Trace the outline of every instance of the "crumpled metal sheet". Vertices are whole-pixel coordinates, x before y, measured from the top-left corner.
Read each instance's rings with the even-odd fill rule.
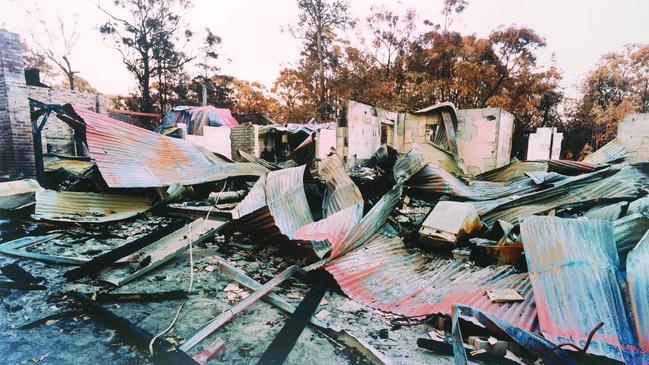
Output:
[[[623,255],[632,250],[649,229],[649,213],[635,213],[618,219],[613,222],[613,227],[616,245],[618,250],[618,254]]]
[[[432,314],[442,314],[451,315],[453,306],[457,304],[472,306],[528,331],[535,331],[537,327],[536,311],[531,286],[526,273],[518,273],[510,266],[504,266],[481,268],[465,262],[441,258],[430,259],[418,253],[409,255],[399,237],[389,238],[380,234],[375,234],[362,246],[329,263],[325,268],[333,275],[343,291],[354,300],[379,310],[406,316],[420,316]],[[486,295],[487,289],[515,289],[523,296],[524,302],[493,303]]]
[[[265,191],[266,175],[262,175],[255,183],[243,200],[233,209],[231,214],[233,219],[238,219],[245,216],[266,206],[266,195]]]
[[[56,171],[54,170],[63,169],[71,173],[78,175],[82,174],[91,168],[96,164],[87,158],[74,158],[66,156],[60,156],[53,154],[43,154],[44,164],[44,168],[45,172]]]
[[[563,219],[555,217],[533,216],[524,219],[521,225],[521,234],[538,314],[540,328],[545,338],[555,343],[569,342],[583,348],[590,332],[600,322],[604,323],[603,327],[596,332],[587,352],[621,361],[630,359],[629,349],[635,346],[634,334],[627,313],[623,296],[624,278],[620,270],[620,265],[611,223],[606,221],[592,220]]]
[[[358,188],[346,172],[338,156],[335,153],[319,162],[318,167],[318,176],[325,181],[327,189],[323,201],[323,216],[328,217],[337,212],[354,205],[359,206],[361,214],[363,209],[364,203],[363,196]]]
[[[428,160],[425,155],[421,151],[418,145],[414,145],[412,149],[407,153],[398,157],[394,166],[393,171],[395,181],[402,179],[406,181],[423,169],[428,164]]]
[[[605,166],[587,162],[581,162],[565,160],[534,160],[522,161],[518,160],[502,167],[487,171],[476,176],[476,180],[496,182],[505,182],[522,177],[529,173],[538,172],[555,172],[560,174],[569,176],[592,172]]]
[[[649,352],[649,256],[649,231],[648,230],[636,247],[631,251],[627,257],[626,264],[628,287],[630,299],[632,317],[636,334],[636,338],[641,349],[646,352]]]
[[[233,209],[232,216],[236,221],[237,227],[246,231],[259,233],[269,237],[283,235],[291,239],[297,229],[313,221],[304,189],[303,178],[306,165],[274,171],[260,177],[243,200]]]
[[[475,181],[470,185],[442,168],[435,166],[427,165],[406,182],[406,190],[416,193],[423,194],[429,194],[448,195],[452,197],[464,200],[481,201],[497,199],[505,197],[518,196],[543,189],[545,187],[535,183],[532,178],[526,177],[514,180],[508,183],[499,183],[484,181]]]
[[[555,208],[575,204],[585,204],[596,200],[615,199],[624,199],[631,200],[639,196],[641,187],[647,185],[647,176],[643,170],[628,165],[610,177],[606,177],[610,172],[606,169],[562,180],[550,188],[520,196],[506,197],[501,201],[481,202],[475,205],[484,223],[490,225],[499,220],[503,220],[513,224],[517,222],[517,218],[544,213]]]
[[[399,182],[378,201],[349,233],[345,239],[339,242],[332,242],[332,249],[330,258],[333,259],[343,255],[367,243],[371,238],[386,222],[389,216],[401,199],[403,182]]]
[[[302,166],[275,171],[268,173],[265,186],[266,200],[269,210],[274,219],[276,225],[282,234],[291,239],[296,231],[303,226],[314,221],[313,219],[304,188],[303,180],[306,164]]]
[[[310,241],[314,250],[321,259],[330,251],[333,245],[341,245],[353,228],[361,220],[363,207],[359,205],[352,205],[318,221],[305,225],[295,232],[294,239],[304,241]]]
[[[43,190],[43,189],[36,180],[30,179],[24,179],[26,180],[21,180],[5,182],[0,182],[0,209],[14,209],[33,202],[35,193]]]
[[[108,194],[100,194],[88,192],[59,192],[51,190],[46,190],[36,194],[36,201],[35,216],[40,219],[55,221],[86,223],[109,222],[129,218],[146,211],[151,208],[152,204],[150,200],[142,197]]]
[[[242,150],[238,150],[239,155],[246,161],[252,163],[256,163],[264,167],[270,171],[279,170],[280,168],[279,166],[260,157],[254,156],[255,155],[249,153]]]
[[[268,171],[258,164],[244,163],[223,163],[210,152],[184,140],[161,135],[108,117],[75,105],[71,110],[84,122],[86,140],[91,157],[95,160],[104,179],[110,188],[138,188],[170,186],[175,183],[190,185],[220,180],[235,176],[258,176]]]
[[[593,153],[582,160],[582,162],[601,164],[616,162],[624,160],[628,156],[628,152],[622,144],[616,139],[614,139]]]
[[[423,153],[429,163],[436,166],[440,167],[453,174],[457,176],[460,176],[464,174],[464,171],[453,155],[453,154],[442,148],[435,145],[431,143],[423,143],[418,146],[419,150]]]

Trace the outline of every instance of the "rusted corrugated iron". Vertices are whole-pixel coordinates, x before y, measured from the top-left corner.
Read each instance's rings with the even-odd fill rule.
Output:
[[[252,163],[256,163],[264,167],[270,171],[279,170],[280,168],[279,166],[260,157],[255,156],[242,150],[238,150],[239,155],[246,161]]]
[[[613,140],[606,144],[590,155],[583,159],[583,162],[599,164],[611,163],[623,160],[628,156],[628,152],[622,144],[617,139],[613,139]]]
[[[414,145],[412,149],[407,153],[398,157],[395,164],[394,169],[393,167],[394,180],[397,181],[401,178],[403,181],[407,181],[421,170],[428,164],[428,160],[424,154],[419,149],[418,145]]]
[[[480,201],[497,199],[537,191],[544,188],[534,182],[534,180],[528,177],[521,178],[508,183],[497,183],[485,181],[476,181],[469,185],[459,178],[454,176],[445,170],[437,166],[427,165],[411,178],[406,184],[406,189],[411,192],[423,194],[448,195],[452,197],[464,200]]]
[[[379,200],[350,232],[346,238],[342,241],[337,243],[332,242],[332,249],[330,258],[333,259],[343,255],[367,243],[370,238],[384,225],[393,210],[399,202],[401,197],[403,183],[399,182]]]
[[[245,216],[266,206],[266,196],[265,191],[266,175],[262,175],[255,183],[243,200],[233,209],[231,214],[233,219],[238,219]]]
[[[649,352],[649,258],[649,231],[648,230],[636,247],[631,251],[627,257],[626,265],[629,295],[630,295],[631,312],[636,334],[636,338],[641,349],[646,352]]]
[[[164,136],[111,118],[80,107],[65,107],[75,120],[83,120],[86,140],[91,157],[95,160],[102,176],[110,188],[163,187],[177,183],[188,185],[220,180],[235,176],[258,176],[266,172],[266,169],[257,164],[245,163],[228,163],[222,162],[208,151],[184,140]],[[73,127],[80,128],[76,123],[70,123],[69,117],[63,119]]]
[[[291,239],[296,230],[313,221],[304,189],[303,178],[306,165],[284,169],[271,172],[259,179],[241,203],[232,211],[232,215],[236,222],[237,227],[246,231],[259,233],[267,236],[275,236],[281,234]]]
[[[100,194],[88,192],[59,192],[51,190],[46,190],[36,194],[36,201],[35,216],[41,219],[56,221],[60,221],[84,223],[107,222],[129,218],[146,211],[152,206],[151,201],[146,198],[111,194]]]
[[[293,237],[293,233],[306,224],[313,222],[310,208],[307,200],[303,182],[306,165],[269,172],[266,179],[266,202],[275,222],[281,233],[290,239]]]
[[[518,273],[510,266],[503,266],[482,268],[463,262],[441,258],[429,259],[420,254],[408,254],[400,237],[389,238],[380,234],[374,234],[367,244],[333,261],[325,267],[335,278],[343,291],[353,299],[374,308],[384,311],[406,316],[420,316],[432,314],[451,314],[453,306],[457,304],[472,306],[529,331],[535,331],[537,327],[536,311],[528,275],[524,273]],[[494,303],[486,296],[486,289],[515,289],[525,298],[523,302]]]
[[[362,206],[358,205],[352,205],[325,218],[319,221],[308,224],[300,228],[294,235],[294,239],[304,241],[310,241],[314,250],[318,256],[322,258],[326,253],[330,251],[333,245],[341,245],[352,229],[360,220],[362,216]]]
[[[353,205],[360,206],[360,212],[362,213],[364,202],[361,192],[346,172],[338,156],[334,154],[320,161],[318,168],[319,177],[325,181],[327,189],[326,194],[323,200],[323,216],[327,217],[333,214]]]
[[[507,198],[502,201],[482,202],[476,205],[484,223],[489,225],[498,220],[502,220],[512,223],[516,223],[519,217],[544,213],[555,208],[575,204],[587,204],[597,200],[616,199],[625,199],[630,200],[639,196],[641,186],[646,185],[647,177],[642,169],[629,166],[623,168],[612,176],[602,179],[610,172],[606,169],[570,178],[556,183],[554,187],[537,192],[515,197],[511,199]]]
[[[555,172],[564,175],[576,175],[591,172],[604,167],[603,165],[598,165],[593,163],[564,160],[530,160],[528,161],[516,161],[504,166],[480,174],[475,177],[477,180],[497,182],[505,182],[522,177],[531,172]]]
[[[464,174],[463,170],[458,163],[453,155],[449,152],[433,144],[429,143],[422,143],[418,148],[424,155],[429,164],[440,167],[453,174],[459,176]]]
[[[611,223],[606,221],[567,219],[552,217],[532,216],[524,219],[521,225],[521,233],[538,313],[540,329],[545,337],[556,344],[568,342],[583,348],[592,329],[601,322],[605,323],[595,334],[588,348],[588,353],[604,356],[620,361],[625,361],[631,358],[630,352],[635,345],[634,335],[627,313],[623,296],[624,279],[621,272]]]

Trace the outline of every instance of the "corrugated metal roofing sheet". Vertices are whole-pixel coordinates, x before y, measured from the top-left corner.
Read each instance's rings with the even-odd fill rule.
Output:
[[[239,228],[247,231],[251,231],[268,236],[276,236],[282,234],[292,240],[295,231],[301,227],[313,221],[304,189],[303,178],[306,165],[274,171],[260,177],[243,200],[232,210],[232,216]]]
[[[618,254],[614,242],[612,224],[606,221],[533,216],[524,219],[521,225],[521,233],[538,313],[540,328],[544,336],[554,343],[569,342],[583,347],[591,330],[600,322],[604,323],[603,327],[595,334],[587,352],[621,361],[629,358],[628,352],[635,344],[633,331],[627,316],[623,294],[624,279],[620,271]]]
[[[267,204],[277,226],[282,234],[292,240],[293,234],[301,227],[313,221],[310,208],[305,193],[303,181],[306,164],[302,166],[275,171],[268,173],[265,187]]]
[[[463,175],[464,173],[463,169],[459,165],[451,153],[433,144],[429,143],[422,143],[418,148],[424,155],[429,163],[435,166],[438,166],[455,175]]]
[[[646,185],[647,176],[641,170],[628,165],[612,176],[602,179],[610,172],[606,169],[566,179],[557,183],[551,188],[517,197],[504,199],[504,201],[482,202],[476,205],[484,223],[490,225],[499,220],[503,220],[513,224],[517,222],[518,218],[543,213],[555,208],[566,205],[587,203],[595,200],[616,199],[626,199],[630,200],[639,196],[641,186]]]
[[[428,164],[428,160],[418,147],[418,145],[414,145],[412,149],[407,153],[398,157],[393,168],[394,181],[398,181],[401,178],[406,181],[423,169]]]
[[[465,200],[479,201],[495,199],[537,191],[546,187],[536,184],[532,178],[525,177],[506,183],[499,183],[484,181],[475,181],[470,185],[442,168],[435,166],[427,165],[411,178],[406,184],[406,189],[412,192],[422,194],[431,194],[446,195]]]
[[[441,258],[429,259],[420,254],[408,254],[400,237],[389,238],[380,234],[374,234],[366,245],[356,249],[333,261],[325,267],[335,278],[343,291],[353,299],[374,308],[388,312],[406,316],[419,316],[433,314],[442,314],[451,315],[453,306],[457,304],[472,306],[529,331],[537,330],[536,311],[528,275],[524,273],[516,273],[511,266],[503,266],[482,268],[463,262]],[[485,293],[490,289],[515,289],[523,296],[524,302],[492,303]]]
[[[394,187],[383,196],[352,229],[344,240],[340,242],[332,243],[331,259],[341,256],[367,243],[370,238],[384,225],[392,211],[400,201],[402,190],[402,183],[397,183]],[[334,218],[330,216],[328,219]]]
[[[622,255],[626,254],[636,246],[640,240],[649,229],[649,213],[644,214],[642,213],[635,213],[618,219],[613,222],[613,226],[615,241],[619,254]]]
[[[586,162],[580,162],[564,160],[530,160],[528,161],[516,161],[502,167],[487,171],[476,176],[476,180],[499,182],[507,182],[514,179],[522,177],[531,172],[555,172],[564,175],[576,175],[594,171],[604,166]]]
[[[86,192],[59,192],[51,190],[46,190],[36,194],[36,201],[35,216],[41,219],[56,221],[76,222],[83,223],[106,222],[129,218],[146,211],[151,207],[151,201],[146,198],[111,194],[101,194]]]
[[[600,164],[610,163],[623,160],[628,156],[628,152],[622,144],[616,139],[614,139],[590,155],[583,159],[583,162],[591,163]]]
[[[363,210],[364,202],[361,192],[346,172],[338,156],[334,154],[318,162],[319,177],[325,181],[327,189],[323,201],[323,216],[327,217],[333,214],[353,205],[360,206],[361,215]]]
[[[363,210],[362,206],[358,205],[352,205],[325,218],[319,221],[308,224],[300,228],[294,235],[294,239],[304,241],[310,241],[314,250],[319,257],[324,257],[326,253],[330,251],[333,245],[340,246],[351,231],[358,223],[362,216]]]
[[[627,257],[626,265],[629,295],[630,295],[631,313],[636,333],[636,337],[641,350],[649,352],[649,252],[649,231],[647,231],[636,247],[631,251]]]
[[[86,139],[91,157],[95,160],[102,176],[110,188],[159,187],[167,186],[177,183],[189,185],[219,180],[234,176],[258,176],[268,171],[259,165],[247,163],[222,163],[208,151],[200,148],[187,141],[164,136],[105,116],[80,107],[73,107],[74,113],[84,121]]]
[[[238,219],[247,215],[266,206],[266,195],[265,191],[266,175],[262,175],[255,183],[243,200],[233,209],[231,214],[233,219]]]

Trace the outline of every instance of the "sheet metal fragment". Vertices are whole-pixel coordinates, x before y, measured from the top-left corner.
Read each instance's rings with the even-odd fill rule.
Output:
[[[532,216],[524,219],[521,225],[521,233],[538,313],[540,327],[544,337],[555,343],[568,342],[583,347],[592,329],[601,322],[605,324],[595,335],[587,353],[605,356],[622,362],[630,357],[629,350],[635,346],[634,334],[628,317],[623,296],[624,279],[621,272],[611,223],[607,221],[566,219],[554,217]]]
[[[538,326],[534,301],[530,282],[526,273],[518,273],[510,266],[502,266],[481,268],[465,262],[442,258],[430,259],[419,253],[410,254],[399,237],[389,238],[376,233],[366,244],[327,264],[324,268],[332,274],[342,289],[350,298],[376,309],[404,316],[413,317],[434,314],[442,314],[451,315],[453,305],[460,304],[472,306],[492,314],[528,331],[535,331]],[[514,289],[524,297],[523,301],[507,303],[492,303],[485,291],[495,289]]]
[[[126,219],[151,209],[152,203],[148,198],[110,194],[102,194],[87,192],[59,192],[51,190],[46,190],[36,194],[36,200],[35,217],[46,220],[85,223],[101,223]]]
[[[191,185],[220,180],[235,176],[258,176],[268,171],[258,164],[246,163],[231,163],[223,162],[212,153],[185,140],[168,137],[94,112],[82,107],[65,105],[66,113],[75,119],[83,121],[83,126],[70,122],[69,118],[62,119],[75,128],[83,128],[90,155],[95,160],[101,174],[110,188],[163,187],[178,183],[185,185]]]
[[[627,257],[626,265],[629,295],[630,295],[631,312],[637,339],[640,347],[644,352],[649,352],[649,251],[649,231],[647,231],[636,247],[632,250]]]

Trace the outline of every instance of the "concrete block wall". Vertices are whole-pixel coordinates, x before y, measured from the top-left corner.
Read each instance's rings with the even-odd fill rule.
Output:
[[[51,88],[32,86],[27,86],[27,91],[29,97],[47,104],[64,104],[68,103],[76,105],[92,110],[101,114],[107,114],[107,97],[101,94],[86,93],[67,89],[57,88]],[[46,125],[43,132],[42,137],[43,152],[50,152],[68,155],[76,155],[73,130],[65,123],[52,115]]]
[[[31,122],[29,110],[28,97],[25,80],[20,38],[17,34],[0,29],[0,170],[13,174],[22,174],[27,177],[35,177],[34,152]]]
[[[238,154],[238,149],[247,152],[256,156],[260,155],[258,138],[259,134],[259,126],[249,123],[245,123],[231,128],[230,134],[232,154],[233,161],[243,161]]]

